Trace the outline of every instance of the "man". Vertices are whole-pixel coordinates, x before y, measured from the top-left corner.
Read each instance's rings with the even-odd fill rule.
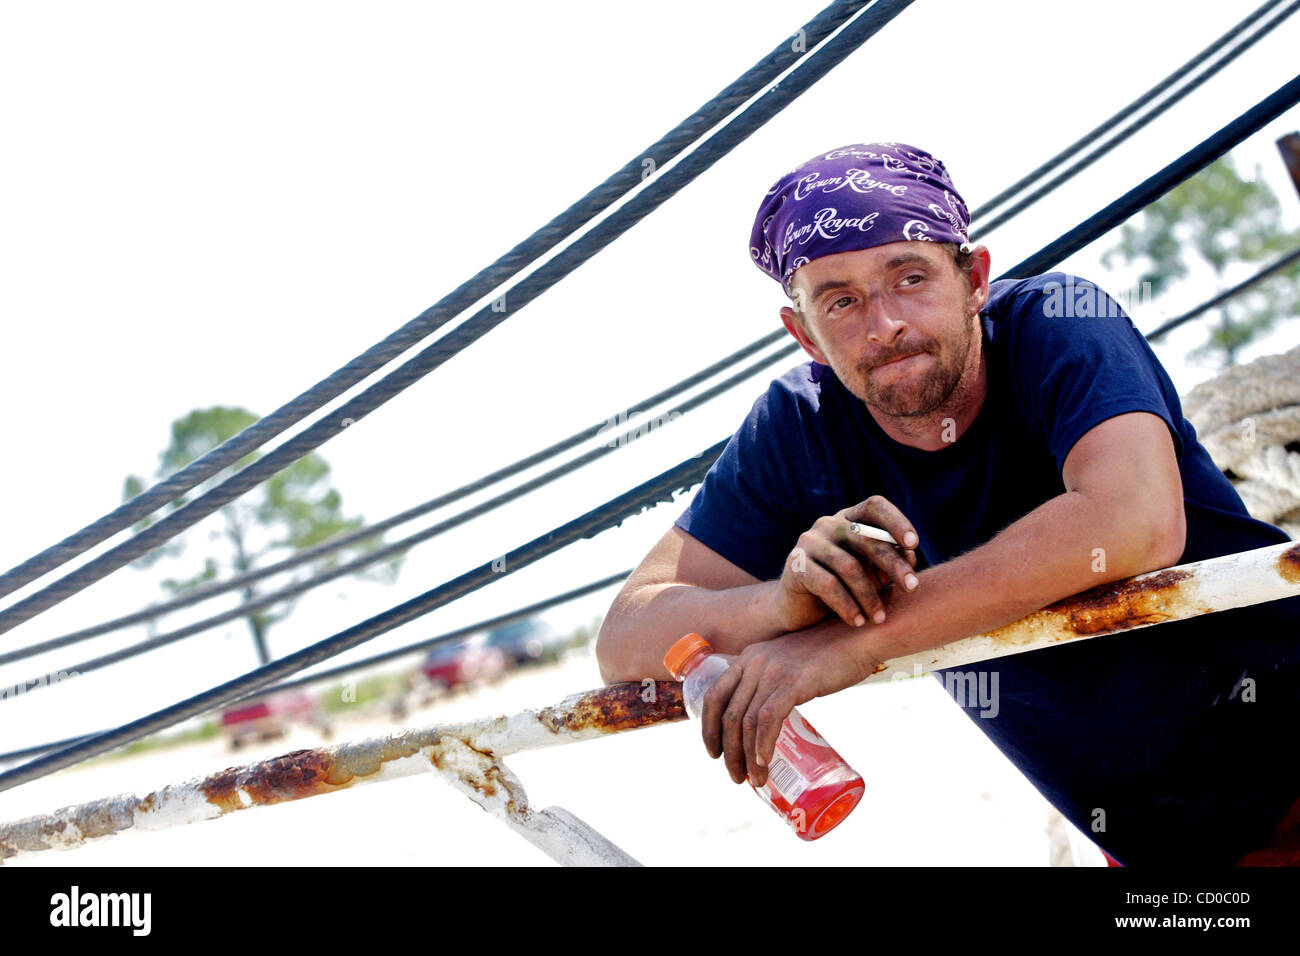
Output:
[[[858,683],[884,661],[993,629],[1068,595],[1141,572],[1288,540],[1280,530],[1251,518],[1184,418],[1174,386],[1126,315],[1094,285],[1059,274],[991,284],[989,250],[968,247],[966,206],[940,161],[913,146],[885,143],[851,145],[815,157],[778,180],[760,206],[751,235],[751,257],[792,299],[781,320],[813,360],[774,381],[709,473],[688,509],[631,576],[606,617],[597,646],[602,675],[608,682],[666,676],[661,656],[680,635],[695,630],[739,660],[707,695],[701,724],[707,750],[724,759],[733,780],[763,784],[781,721],[799,703]],[[1121,862],[1229,862],[1262,845],[1300,790],[1290,733],[1296,725],[1300,599],[997,659],[981,669],[998,675],[998,705],[958,700],[973,720],[1057,808]],[[852,521],[891,532],[901,549],[849,532]]]

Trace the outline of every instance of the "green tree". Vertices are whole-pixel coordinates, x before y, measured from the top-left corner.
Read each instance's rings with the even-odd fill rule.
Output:
[[[363,518],[343,516],[340,493],[329,484],[329,465],[317,453],[311,453],[219,510],[199,524],[134,562],[137,568],[151,568],[164,558],[182,560],[191,536],[205,528],[216,550],[205,555],[201,569],[183,577],[166,577],[160,584],[172,597],[187,594],[210,583],[262,567],[362,527]],[[214,407],[194,410],[171,425],[171,442],[161,454],[156,478],[165,478],[257,421],[259,417],[242,408]],[[241,588],[245,603],[256,599],[265,581],[278,579],[277,588],[337,565],[383,545],[381,534],[322,557],[296,570],[292,580],[277,576]],[[266,635],[271,626],[289,616],[297,599],[287,599],[272,612],[269,607],[246,615],[260,664],[270,659]],[[173,511],[258,459],[260,452],[254,452],[200,484],[192,493],[168,503],[167,511]],[[362,578],[391,583],[400,571],[401,553],[356,573]],[[124,482],[124,499],[129,500],[147,487],[144,480],[132,474]],[[137,531],[150,526],[156,518],[152,516],[136,524]]]
[[[1264,183],[1240,178],[1229,155],[1225,156],[1175,188],[1122,227],[1118,244],[1104,254],[1102,261],[1108,267],[1116,260],[1145,264],[1139,282],[1149,283],[1152,294],[1157,296],[1188,273],[1197,260],[1211,268],[1221,291],[1245,276],[1228,281],[1224,274],[1236,263],[1261,263],[1300,246],[1300,231],[1283,230],[1279,200]],[[1295,282],[1300,270],[1299,263],[1223,303],[1216,309],[1217,319],[1206,342],[1191,353],[1192,359],[1213,356],[1224,366],[1234,364],[1238,351],[1280,319],[1294,317],[1300,309],[1300,290]]]

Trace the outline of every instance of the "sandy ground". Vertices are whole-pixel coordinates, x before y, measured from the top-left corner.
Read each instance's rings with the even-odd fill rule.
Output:
[[[801,842],[747,786],[734,786],[720,763],[708,759],[694,724],[683,722],[517,755],[506,762],[521,780],[535,809],[561,805],[645,864],[727,865],[1042,866],[1052,862],[1097,865],[1101,855],[1066,823],[954,705],[932,678],[850,689],[799,708],[865,779],[867,794],[851,816],[830,835],[812,843]],[[155,832],[131,832],[66,851],[46,852],[14,859],[9,866],[482,865],[551,865],[548,857],[433,775],[419,775]],[[221,740],[118,760],[101,760],[0,794],[0,820],[11,821],[78,802],[125,792],[143,793],[227,767],[323,742],[304,729],[273,743],[232,753]],[[558,664],[528,669],[497,685],[482,686],[411,715],[404,724],[416,726],[487,716],[550,704],[600,683],[593,657],[582,652]],[[392,721],[371,718],[338,725],[333,742],[381,735],[396,729]]]

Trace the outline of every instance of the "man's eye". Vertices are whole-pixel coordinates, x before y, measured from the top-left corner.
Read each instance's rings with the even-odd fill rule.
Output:
[[[924,277],[919,274],[913,274],[905,277],[902,281],[905,284],[914,285],[922,281]]]
[[[843,307],[847,308],[847,304],[853,302],[850,296],[842,296],[831,303],[829,308],[833,311],[844,303]]]

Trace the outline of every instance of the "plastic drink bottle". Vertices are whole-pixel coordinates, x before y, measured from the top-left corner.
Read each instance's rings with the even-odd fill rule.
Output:
[[[768,781],[761,787],[754,787],[759,796],[788,822],[802,840],[814,840],[823,836],[846,818],[864,795],[864,781],[794,709],[782,726],[768,770]],[[691,633],[676,642],[664,657],[665,666],[676,679],[682,682],[684,703],[690,716],[698,719],[706,692],[736,658],[730,655],[715,653],[711,645],[697,633]]]

